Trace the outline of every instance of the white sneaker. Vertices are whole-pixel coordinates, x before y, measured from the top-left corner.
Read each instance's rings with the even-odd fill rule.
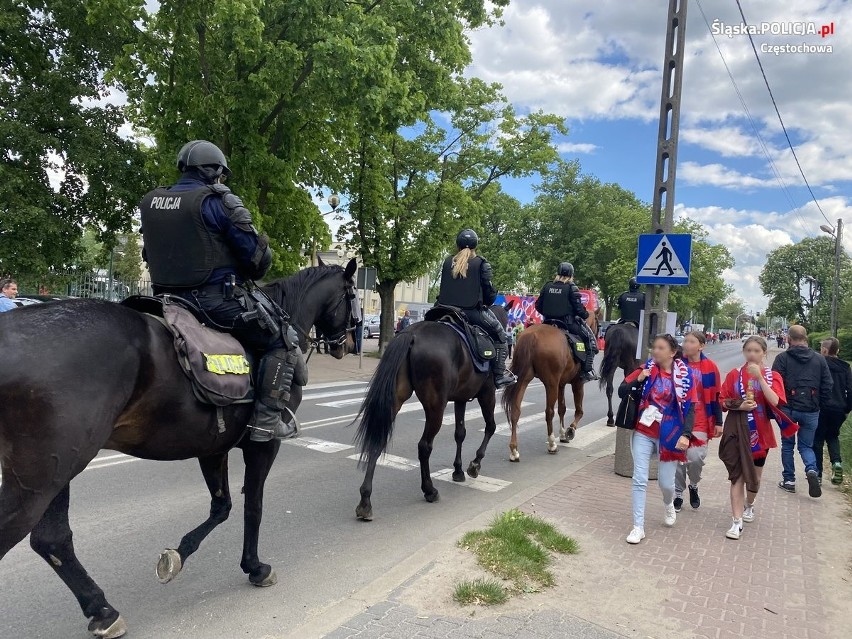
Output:
[[[675,509],[674,504],[665,505],[665,514],[664,525],[668,527],[674,526],[677,518],[676,510]]]
[[[742,520],[747,523],[751,523],[755,520],[755,516],[754,509],[752,505],[747,505],[744,510]]]
[[[725,534],[728,539],[737,540],[740,538],[743,528],[742,524],[742,520],[733,520],[732,526]]]
[[[630,544],[638,544],[645,538],[645,534],[643,529],[638,527],[634,527],[626,538],[626,542]]]

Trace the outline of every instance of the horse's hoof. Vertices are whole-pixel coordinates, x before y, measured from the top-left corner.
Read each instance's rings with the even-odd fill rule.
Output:
[[[272,567],[264,565],[259,570],[257,575],[250,575],[249,580],[251,584],[257,587],[270,587],[278,583],[277,575]]]
[[[520,455],[518,450],[516,449],[511,449],[510,447],[510,451],[509,460],[511,462],[519,462],[520,460]]]
[[[160,555],[156,570],[156,574],[158,579],[161,584],[169,583],[173,579],[182,571],[182,561],[178,551],[171,549],[166,549]]]
[[[614,421],[608,420],[606,424],[607,427],[614,427],[615,425]]]
[[[567,442],[565,443],[570,443],[574,438],[576,434],[576,429],[573,427],[569,427],[566,432],[567,438]]]
[[[359,520],[366,521],[373,521],[373,515],[371,506],[365,506],[360,503],[356,510],[356,516]]]
[[[467,470],[468,475],[472,478],[478,478],[481,467],[473,462],[471,462]]]
[[[435,490],[431,493],[425,493],[424,496],[427,502],[432,503],[439,501],[439,494],[437,490]]]
[[[89,630],[94,636],[105,639],[116,639],[125,635],[127,631],[127,626],[120,614],[114,621],[104,620],[97,620],[93,619],[88,626]]]
[[[559,451],[558,447],[554,445],[552,448],[549,444],[547,451],[550,454],[557,454]]]
[[[464,482],[466,479],[464,472],[460,471],[454,471],[452,475],[452,480],[455,482]]]

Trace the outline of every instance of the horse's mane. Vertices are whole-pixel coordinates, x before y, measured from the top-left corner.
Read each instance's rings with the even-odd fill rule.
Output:
[[[288,277],[272,281],[263,287],[276,303],[289,312],[291,312],[300,306],[304,297],[314,284],[330,275],[344,273],[344,267],[337,265],[322,265],[304,269]]]

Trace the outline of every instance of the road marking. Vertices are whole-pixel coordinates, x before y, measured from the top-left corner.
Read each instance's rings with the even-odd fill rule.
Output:
[[[483,419],[481,408],[477,407],[466,411],[464,418],[465,422],[474,419]],[[455,419],[454,408],[450,408],[450,412],[446,414],[442,426],[455,426]],[[534,402],[522,402],[522,407],[530,406]],[[484,432],[484,428],[479,430]]]
[[[319,452],[328,453],[334,453],[355,448],[354,446],[346,444],[308,437],[299,437],[299,438],[283,440],[283,443],[293,446],[305,448]]]
[[[450,482],[456,485],[478,490],[485,492],[497,492],[510,485],[512,482],[489,477],[481,475],[475,479],[467,476],[465,482],[453,482],[452,477],[453,469],[447,468],[431,473],[431,477],[437,480]]]
[[[302,401],[319,399],[357,394],[362,395],[367,391],[367,387],[360,387],[358,388],[352,388],[341,390],[334,390],[322,392],[303,394]],[[325,406],[330,404],[318,404]]]
[[[570,448],[585,448],[597,441],[615,432],[616,428],[606,426],[607,418],[602,418],[577,429],[576,435],[573,441],[569,443],[560,443],[559,446]]]
[[[377,465],[397,469],[397,470],[408,471],[419,467],[419,461],[385,453],[384,452],[377,461]],[[346,457],[360,462],[360,453]]]
[[[310,391],[350,386],[361,385],[365,386],[369,383],[366,381],[350,381],[331,382],[319,384],[309,384],[304,387],[305,389]]]
[[[355,397],[346,399],[327,402],[322,403],[318,403],[317,406],[327,407],[334,408],[340,408],[360,404],[364,401],[364,397]]]

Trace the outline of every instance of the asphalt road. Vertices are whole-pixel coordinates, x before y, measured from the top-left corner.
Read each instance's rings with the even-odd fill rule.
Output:
[[[358,522],[354,515],[362,479],[351,447],[353,430],[346,427],[358,409],[367,383],[347,380],[307,388],[300,415],[305,428],[302,439],[283,445],[267,484],[260,558],[274,565],[280,579],[277,586],[260,590],[249,585],[239,566],[242,539],[241,456],[233,452],[230,462],[235,506],[230,519],[211,535],[173,583],[160,586],[153,572],[162,548],[176,546],[183,534],[205,519],[210,502],[196,462],[148,462],[105,451],[71,485],[71,521],[79,558],[129,624],[132,639],[265,637],[285,635],[325,606],[343,599],[376,579],[437,537],[544,480],[555,470],[612,440],[604,424],[606,401],[595,385],[587,385],[586,414],[574,443],[562,446],[558,455],[547,455],[543,417],[543,390],[538,383],[528,390],[520,438],[521,464],[509,464],[505,418],[498,416],[498,429],[482,465],[483,481],[458,483],[435,481],[442,498],[435,504],[426,503],[420,491],[416,443],[422,431],[422,412],[412,399],[398,419],[388,466],[377,468],[373,498],[375,522]],[[75,639],[90,636],[77,603],[52,570],[23,541],[0,562],[0,638]],[[431,471],[450,469],[455,450],[451,426],[446,426],[436,439]],[[706,353],[717,361],[723,374],[741,361],[739,343],[709,346]],[[480,441],[483,422],[471,404],[464,458],[465,468]]]

